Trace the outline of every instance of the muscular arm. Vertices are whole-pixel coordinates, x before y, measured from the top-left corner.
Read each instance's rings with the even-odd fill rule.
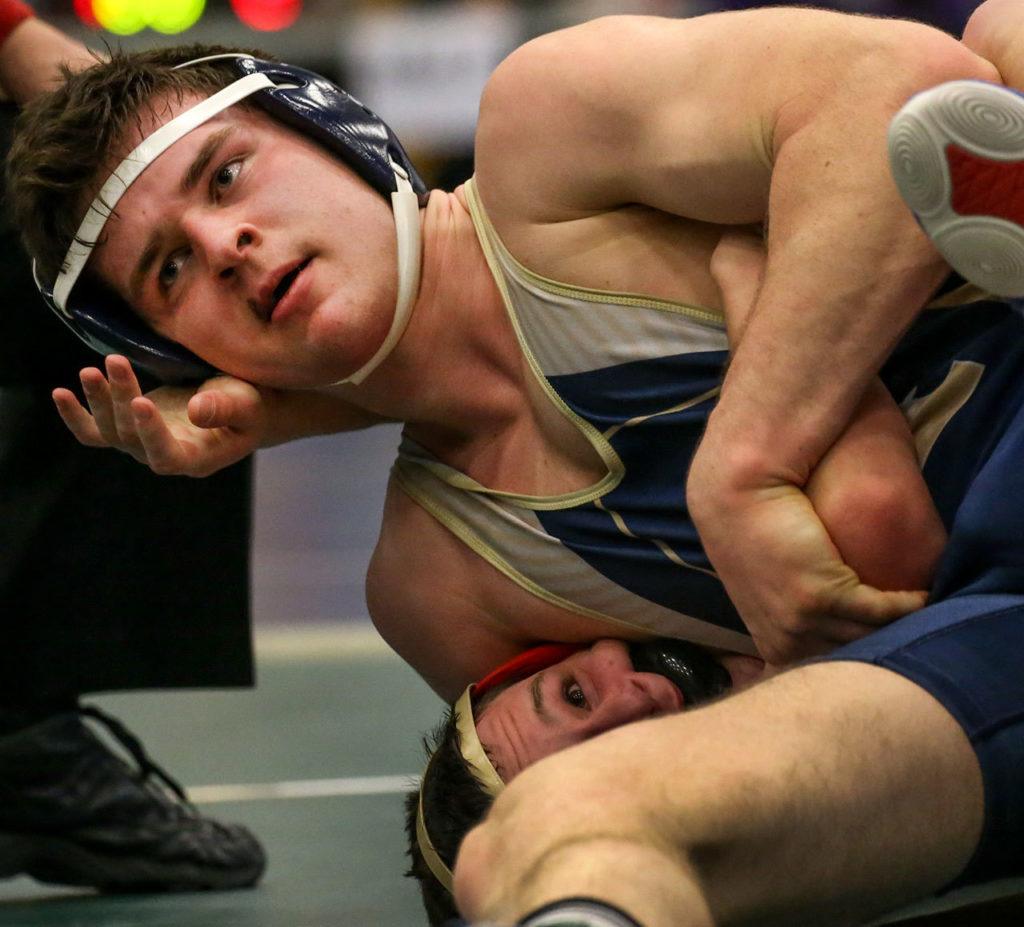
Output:
[[[806,485],[807,496],[843,561],[867,584],[886,590],[928,588],[947,535],[923,478],[909,424],[880,380],[870,382],[849,423],[814,469]],[[740,343],[763,281],[765,250],[762,236],[746,232],[730,232],[722,237],[711,258],[711,271],[721,291],[730,345]]]
[[[456,871],[456,897],[464,915],[507,924],[549,900],[587,894],[620,906],[648,927],[759,923],[854,924],[933,891],[954,878],[967,862],[979,838],[982,818],[982,784],[975,757],[961,729],[931,696],[901,677],[868,664],[834,663],[799,668],[702,710],[626,726],[541,761],[518,776],[498,799],[487,822],[464,841]]]
[[[917,24],[805,10],[760,10],[668,22],[640,18],[604,20],[529,45],[498,72],[482,108],[478,172],[481,193],[513,252],[542,274],[548,271],[541,230],[635,202],[720,226],[768,220],[768,255],[764,284],[728,372],[721,399],[689,474],[688,501],[708,553],[765,656],[783,663],[856,637],[924,603],[923,593],[880,593],[864,585],[840,559],[802,491],[812,470],[845,427],[885,357],[946,271],[900,202],[888,173],[884,138],[889,119],[906,99],[920,89],[954,77],[996,78],[995,70],[948,36]],[[546,101],[505,122],[517,98]],[[540,139],[530,152],[516,138]]]

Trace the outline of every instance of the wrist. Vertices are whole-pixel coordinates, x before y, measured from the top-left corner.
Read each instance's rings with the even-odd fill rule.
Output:
[[[34,11],[21,0],[0,0],[0,46],[1,48],[13,31],[26,20],[35,16]]]
[[[691,482],[701,482],[724,494],[741,493],[784,485],[803,486],[824,449],[802,434],[802,429],[792,421],[768,423],[756,416],[747,415],[741,408],[734,414],[731,408],[719,406],[710,416],[704,434],[693,459],[689,473]]]

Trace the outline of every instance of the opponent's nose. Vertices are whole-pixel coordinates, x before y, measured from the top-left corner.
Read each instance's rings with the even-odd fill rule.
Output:
[[[636,673],[631,670],[620,675],[613,684],[607,685],[601,695],[599,704],[591,714],[592,735],[671,710],[670,698],[660,698],[654,684],[657,680],[649,674]]]

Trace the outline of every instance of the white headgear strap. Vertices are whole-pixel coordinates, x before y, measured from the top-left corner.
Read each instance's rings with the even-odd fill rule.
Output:
[[[396,308],[388,334],[374,355],[358,370],[339,383],[359,384],[387,357],[399,341],[407,326],[418,290],[421,264],[421,231],[418,198],[404,169],[391,160],[398,190],[391,194],[397,241],[398,286]]]
[[[70,317],[66,309],[67,299],[86,264],[102,230],[117,203],[131,185],[156,158],[182,137],[232,105],[259,90],[276,85],[264,73],[253,73],[244,77],[180,114],[150,135],[131,151],[112,173],[90,205],[71,243],[53,288],[53,300],[64,315]]]
[[[245,76],[178,115],[153,133],[132,150],[112,173],[90,205],[71,243],[53,288],[53,299],[60,311],[70,319],[66,306],[68,297],[86,264],[105,224],[117,203],[131,185],[155,159],[177,141],[227,108],[259,90],[277,86],[265,73],[257,72]],[[419,215],[419,201],[406,171],[392,160],[397,190],[391,194],[397,241],[398,285],[396,307],[391,326],[383,342],[375,353],[361,368],[339,383],[359,384],[391,353],[405,331],[418,290],[421,265],[421,231]],[[250,57],[242,54],[226,54],[205,57],[179,65],[175,69],[204,61],[228,57]]]

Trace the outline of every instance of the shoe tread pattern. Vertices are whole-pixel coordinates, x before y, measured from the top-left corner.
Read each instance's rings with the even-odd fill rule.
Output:
[[[900,192],[923,228],[952,267],[966,279],[993,294],[1007,297],[1024,295],[1024,97],[1008,89],[977,81],[954,81],[916,95],[894,118],[889,131],[890,167]]]

